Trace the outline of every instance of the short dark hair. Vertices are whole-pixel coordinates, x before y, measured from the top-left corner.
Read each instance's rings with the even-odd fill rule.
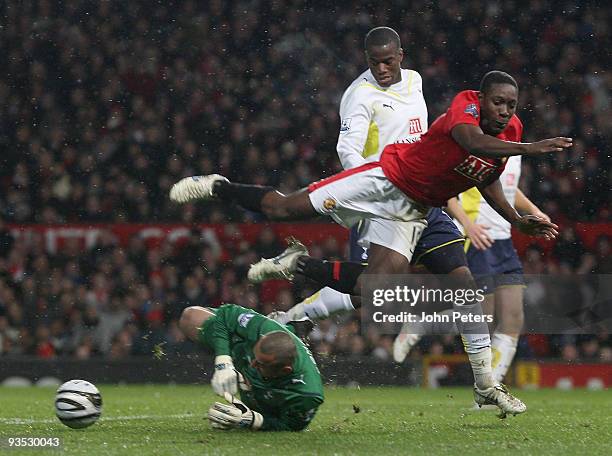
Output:
[[[485,74],[482,79],[480,85],[480,92],[487,93],[491,86],[495,84],[509,84],[514,86],[518,91],[518,85],[515,79],[509,74],[505,72],[498,70],[493,70]]]
[[[274,356],[275,360],[273,364],[279,366],[292,366],[297,354],[296,344],[291,335],[283,331],[276,331],[265,334],[260,341],[259,348],[263,354]]]
[[[401,41],[399,36],[397,32],[391,28],[382,26],[384,27],[377,27],[370,30],[367,34],[364,41],[364,45],[366,50],[372,47],[377,46],[384,46],[392,43],[396,44],[397,48],[400,49],[401,47]]]

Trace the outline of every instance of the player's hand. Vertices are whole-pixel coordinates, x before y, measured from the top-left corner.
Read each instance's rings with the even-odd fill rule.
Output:
[[[468,237],[476,249],[481,250],[486,250],[492,246],[493,242],[488,233],[489,226],[475,223],[470,223],[469,225],[464,227],[466,236]]]
[[[250,409],[241,401],[229,393],[224,394],[225,400],[229,403],[216,402],[211,406],[208,412],[208,417],[212,427],[216,429],[226,430],[234,428],[248,428],[254,430],[261,428],[263,421],[263,416],[259,413]]]
[[[521,217],[513,224],[523,233],[532,236],[544,237],[548,240],[554,239],[558,234],[558,226],[555,224],[533,215],[526,215]]]
[[[528,145],[528,150],[527,155],[536,155],[562,151],[572,146],[573,144],[573,139],[566,137],[556,137],[535,142]]]
[[[219,355],[221,356],[216,356],[214,361],[215,369],[211,382],[212,387],[215,393],[221,396],[225,393],[236,394],[238,390],[238,383],[243,380],[241,375],[234,367],[232,358],[227,355]]]
[[[532,212],[534,213],[530,214],[533,215],[542,219],[543,219],[548,222],[551,222],[551,218],[546,214],[540,210],[538,209]]]

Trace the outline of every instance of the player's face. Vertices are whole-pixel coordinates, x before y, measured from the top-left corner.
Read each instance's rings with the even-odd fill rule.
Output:
[[[400,81],[401,79],[401,69],[400,65],[403,58],[403,50],[394,43],[390,43],[382,46],[372,46],[366,50],[366,57],[368,65],[375,79],[381,87],[387,87]]]
[[[259,347],[258,342],[253,348],[253,353],[254,357],[251,362],[251,366],[259,371],[262,377],[267,378],[275,378],[287,374],[283,367],[277,364],[273,355],[262,353]]]
[[[518,92],[517,88],[510,84],[501,83],[503,84],[492,84],[486,93],[480,92],[479,97],[481,108],[481,120],[480,125],[484,133],[496,136],[501,133],[506,127],[516,110],[518,101]]]

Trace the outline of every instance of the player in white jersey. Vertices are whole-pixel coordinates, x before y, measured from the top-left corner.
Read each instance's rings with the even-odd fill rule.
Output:
[[[382,88],[369,68],[359,76],[345,91],[341,100],[340,109],[341,126],[337,146],[338,155],[344,169],[354,168],[367,162],[378,161],[385,146],[392,143],[410,143],[418,141],[427,128],[427,109],[422,90],[422,79],[417,71],[406,69],[400,69],[400,81]]]
[[[467,238],[466,249],[469,267],[479,287],[487,293],[483,308],[484,312],[495,316],[492,335],[493,373],[495,381],[501,382],[505,376],[516,352],[518,340],[523,323],[523,292],[524,284],[521,264],[511,239],[511,226],[493,210],[476,188],[472,188],[459,196],[449,201],[448,210],[460,224]],[[526,197],[518,187],[521,171],[521,156],[509,157],[505,169],[500,178],[506,198],[518,211],[533,214],[550,221],[550,218]],[[421,324],[416,327],[406,323],[396,341],[396,352],[401,353],[397,360],[401,361],[424,334],[452,332],[452,327],[445,328],[438,324],[436,328]]]
[[[344,169],[354,168],[369,162],[378,161],[385,146],[392,143],[407,142],[416,142],[427,129],[427,109],[422,90],[422,79],[417,71],[400,68],[403,52],[397,33],[388,27],[379,27],[370,31],[366,37],[365,52],[369,68],[353,81],[343,94],[339,109],[341,123],[337,147],[337,153]],[[409,263],[412,255],[405,238],[412,235],[412,229],[407,229],[406,224],[380,219],[369,221],[363,221],[359,228],[360,245],[367,248],[372,244],[383,246],[405,256]]]

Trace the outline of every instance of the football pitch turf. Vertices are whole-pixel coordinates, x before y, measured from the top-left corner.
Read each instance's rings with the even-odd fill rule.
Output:
[[[216,398],[209,387],[197,386],[139,385],[125,386],[98,385],[103,398],[103,417],[91,427],[75,431],[60,423],[54,416],[53,401],[55,389],[45,388],[0,388],[0,454],[139,455],[275,455],[326,454],[409,455],[467,454],[602,455],[612,455],[612,391],[554,390],[514,391],[528,406],[527,414],[500,420],[493,411],[474,411],[470,409],[471,391],[467,388],[429,390],[397,387],[371,387],[358,389],[326,388],[326,401],[307,430],[299,433],[276,433],[237,431],[213,431],[205,418],[206,410]],[[47,448],[7,449],[8,437],[59,437],[63,449],[58,451]]]

